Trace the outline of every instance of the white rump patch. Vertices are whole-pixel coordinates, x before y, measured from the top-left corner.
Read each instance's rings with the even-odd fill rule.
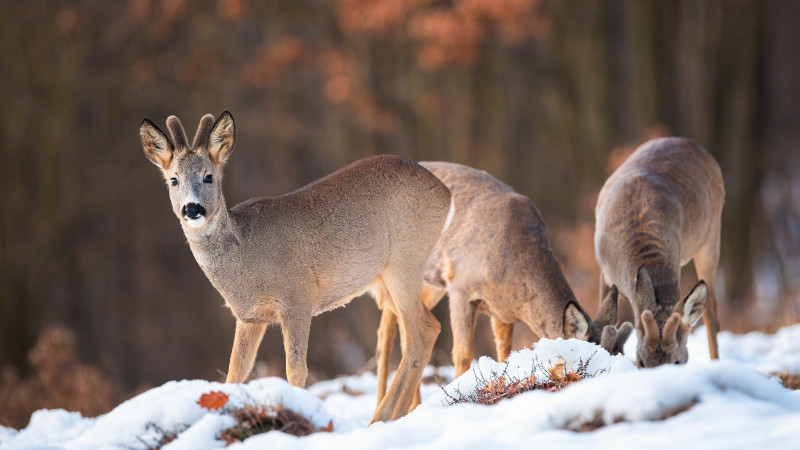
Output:
[[[450,225],[454,216],[455,210],[454,200],[452,196],[451,195],[451,200],[450,205],[449,212],[447,216],[446,221],[444,225],[443,231],[447,229]]]
[[[194,219],[184,216],[188,225],[191,227],[197,228],[202,226],[205,222],[205,216],[201,214],[198,218]]]

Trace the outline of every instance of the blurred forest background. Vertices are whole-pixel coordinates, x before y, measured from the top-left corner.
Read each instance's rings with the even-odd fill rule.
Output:
[[[420,160],[449,160],[484,169],[533,199],[547,220],[551,242],[579,299],[592,313],[597,305],[598,270],[592,245],[594,200],[607,175],[642,141],[659,135],[693,137],[716,157],[723,169],[727,188],[719,292],[724,330],[768,330],[797,321],[800,305],[800,2],[789,0],[575,0],[265,0],[0,1],[0,96],[5,104],[0,137],[0,425],[24,426],[31,412],[38,407],[66,407],[97,415],[137,390],[182,378],[224,379],[234,330],[233,318],[192,257],[170,205],[160,172],[144,158],[137,131],[144,116],[162,126],[167,115],[178,114],[191,135],[202,115],[230,109],[236,118],[237,143],[223,183],[228,204],[288,192],[362,157],[388,152]],[[380,312],[368,298],[313,319],[309,353],[310,382],[369,369]],[[261,346],[256,373],[284,376],[280,331],[272,328]],[[435,364],[449,364],[450,336],[445,301],[435,311],[444,327],[433,358]],[[480,322],[477,353],[493,355],[489,326]],[[518,325],[514,346],[531,345],[531,333]],[[683,278],[691,285],[695,276],[690,267]]]

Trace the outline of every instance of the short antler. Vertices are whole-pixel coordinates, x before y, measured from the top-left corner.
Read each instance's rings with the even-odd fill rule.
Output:
[[[644,330],[644,344],[650,347],[657,347],[661,340],[657,323],[651,310],[645,310],[641,315],[641,319]]]
[[[670,350],[677,346],[677,329],[679,325],[681,320],[681,316],[677,313],[672,313],[665,323],[663,331],[662,348],[666,350]]]
[[[188,148],[188,141],[183,127],[179,119],[175,116],[169,116],[166,121],[167,126],[171,134],[173,143],[176,148]]]
[[[195,150],[206,147],[209,141],[210,133],[214,124],[215,117],[211,114],[207,114],[202,117],[194,138],[192,146],[192,149]]]

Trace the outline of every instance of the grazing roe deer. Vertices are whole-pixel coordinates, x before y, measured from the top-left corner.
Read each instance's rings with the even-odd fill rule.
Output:
[[[365,292],[371,294],[381,307],[398,314],[403,331],[403,354],[398,373],[385,399],[377,406],[373,421],[394,420],[407,412],[441,326],[420,301],[425,264],[452,208],[449,190],[437,178],[416,163],[398,156],[379,156],[361,160],[289,194],[273,198],[252,198],[228,210],[221,190],[222,170],[234,147],[234,119],[226,110],[215,122],[212,115],[203,116],[191,147],[177,117],[167,118],[171,141],[149,120],[142,121],[140,133],[145,156],[161,169],[167,183],[174,213],[178,216],[193,255],[212,284],[220,293],[237,320],[227,382],[242,382],[251,370],[258,348],[268,324],[279,324],[283,332],[287,377],[292,385],[304,387],[307,375],[306,357],[312,316],[343,305]]]
[[[458,164],[442,162],[420,162],[451,190],[455,209],[451,224],[441,235],[428,261],[424,279],[423,302],[428,309],[432,308],[448,293],[453,337],[453,359],[457,376],[465,372],[474,358],[473,339],[477,314],[489,314],[494,332],[498,361],[504,361],[510,353],[513,323],[522,321],[541,337],[556,338],[575,338],[599,343],[611,353],[619,353],[633,327],[629,322],[617,331],[617,289],[610,290],[593,322],[583,310],[573,294],[549,245],[545,223],[533,202],[486,172]],[[396,329],[396,319],[390,311],[383,309],[376,350],[379,401],[385,391],[390,356]]]
[[[719,256],[721,216],[724,200],[724,186],[720,167],[709,153],[688,138],[663,138],[649,141],[640,146],[608,179],[600,192],[596,208],[595,253],[601,269],[601,296],[612,285],[616,285],[622,295],[629,299],[635,317],[638,340],[636,362],[641,367],[651,367],[662,364],[685,363],[688,358],[686,340],[691,327],[703,316],[707,331],[711,358],[719,358],[716,338],[719,328],[714,284]],[[682,301],[679,288],[680,268],[693,259],[699,282]]]

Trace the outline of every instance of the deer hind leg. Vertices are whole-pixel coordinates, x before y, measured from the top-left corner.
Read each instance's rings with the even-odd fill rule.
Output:
[[[378,343],[376,349],[377,377],[377,401],[379,405],[385,394],[391,356],[397,328],[397,317],[388,307],[384,307],[381,314],[381,319],[378,331]],[[438,304],[447,292],[443,289],[426,284],[423,285],[422,302],[429,311]],[[409,413],[421,403],[421,392],[417,388]]]
[[[234,340],[226,383],[240,383],[244,381],[252,368],[254,363],[258,348],[260,344],[267,327],[267,323],[248,323],[237,319],[236,324]]]
[[[390,363],[391,355],[397,330],[397,316],[390,310],[388,306],[384,306],[381,313],[380,323],[377,334],[378,340],[375,355],[377,366],[377,402],[379,405],[385,395]]]
[[[718,304],[716,295],[715,284],[716,275],[719,257],[719,239],[715,239],[710,243],[703,247],[693,258],[698,278],[705,281],[708,287],[708,297],[703,317],[707,332],[710,355],[711,359],[719,359],[719,354],[717,341],[717,337],[720,327],[718,312]]]
[[[421,402],[421,380],[417,385],[416,389],[414,391],[414,396],[408,411],[409,413],[415,409]],[[403,330],[400,326],[401,346],[401,350],[403,354],[406,354],[406,351],[403,343],[407,341],[403,338]]]
[[[440,330],[440,325],[433,315],[428,311],[420,300],[422,289],[422,269],[403,271],[396,270],[388,271],[383,274],[383,281],[392,299],[399,321],[403,354],[395,377],[388,391],[376,409],[372,422],[398,419],[408,412],[413,400],[414,391],[419,385],[423,369],[431,357],[433,345]]]
[[[431,310],[440,302],[442,298],[446,295],[447,291],[441,288],[433,286],[428,284],[424,284],[422,292],[422,301],[426,309]],[[421,402],[421,388],[419,385],[414,393],[414,397],[409,412],[413,411]]]
[[[513,324],[507,324],[493,317],[492,316],[491,321],[496,346],[497,356],[497,361],[504,362],[510,354],[512,345],[513,331]]]

